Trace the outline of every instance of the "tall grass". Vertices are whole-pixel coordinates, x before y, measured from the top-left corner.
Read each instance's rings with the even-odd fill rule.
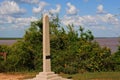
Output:
[[[68,76],[68,78],[71,77],[72,77],[73,80],[120,80],[120,72],[96,72],[92,73],[88,72],[87,73],[79,74],[70,75],[64,74],[62,74],[60,75],[67,78]]]

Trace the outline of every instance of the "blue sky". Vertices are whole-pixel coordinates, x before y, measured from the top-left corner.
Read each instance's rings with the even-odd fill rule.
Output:
[[[29,28],[30,24],[31,21],[35,21],[39,19],[40,18],[42,13],[46,13],[49,15],[50,19],[52,17],[48,13],[59,14],[60,20],[63,26],[65,26],[69,24],[74,24],[76,30],[78,29],[79,25],[83,26],[86,30],[88,29],[92,31],[94,36],[97,37],[120,37],[120,0],[0,0],[0,37],[23,37],[25,30]]]

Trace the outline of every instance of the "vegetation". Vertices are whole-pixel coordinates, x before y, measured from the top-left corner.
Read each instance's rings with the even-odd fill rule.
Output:
[[[120,73],[118,72],[93,72],[95,73],[89,72],[85,72],[87,73],[79,74],[71,74],[73,75],[65,74],[61,73],[63,74],[58,74],[61,76],[65,78],[69,78],[68,79],[72,78],[72,80],[120,80],[120,76],[119,75]],[[3,74],[8,77],[7,78],[5,77],[6,80],[7,79],[9,79],[9,75],[10,77],[11,75],[13,80],[14,76],[16,80],[18,79],[21,80],[34,78],[38,73],[36,72],[8,72],[10,73],[5,73]],[[0,78],[1,80],[5,80],[4,79],[4,78],[1,77],[3,75],[0,74]]]
[[[92,72],[87,72],[83,74],[75,74],[71,75],[65,74],[61,74],[61,76],[68,78],[72,78],[74,80],[120,80],[120,76],[119,75],[120,73],[118,72],[98,72],[90,73]]]
[[[92,72],[111,71],[119,71],[120,69],[116,66],[120,66],[120,64],[117,63],[120,62],[120,48],[113,56],[111,53],[110,49],[105,47],[103,48],[96,42],[92,41],[94,40],[94,36],[93,36],[91,31],[89,30],[85,31],[85,30],[83,27],[79,26],[79,30],[75,30],[74,27],[74,25],[70,25],[66,26],[67,30],[64,29],[60,24],[60,22],[58,16],[56,18],[51,20],[50,23],[50,42],[51,48],[52,66],[52,70],[58,73],[64,73],[71,74],[88,72]],[[16,71],[14,72],[21,71],[42,71],[42,35],[43,37],[42,30],[42,19],[39,20],[34,22],[31,22],[30,28],[27,30],[23,38],[11,46],[6,46],[0,45],[0,52],[7,52],[7,60],[5,61],[1,59],[0,67],[0,72],[7,71]]]
[[[117,71],[120,71],[120,44],[118,47],[118,51],[114,54],[112,55],[112,59],[114,63],[115,67],[116,72]]]

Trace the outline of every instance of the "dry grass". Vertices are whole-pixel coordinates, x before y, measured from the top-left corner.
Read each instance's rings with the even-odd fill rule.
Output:
[[[0,80],[21,80],[25,79],[32,78],[37,74],[32,72],[33,73],[30,72],[29,74],[28,72],[26,73],[14,72],[16,73],[0,73]]]
[[[68,78],[72,78],[74,80],[120,80],[120,72],[97,72],[91,73],[87,72],[89,73],[78,74],[70,75],[64,74],[60,74],[60,76]],[[36,74],[39,74],[35,72],[26,72],[22,73],[20,72],[16,72],[14,73],[0,73],[0,80],[18,80],[29,79],[35,77]]]

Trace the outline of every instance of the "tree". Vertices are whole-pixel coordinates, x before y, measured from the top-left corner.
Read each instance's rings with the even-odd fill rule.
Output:
[[[85,33],[84,30],[84,29],[81,25],[79,29],[80,33],[80,38],[86,40],[86,41],[90,41],[94,40],[94,37],[91,31],[89,30],[88,29]]]
[[[10,66],[6,66],[6,62],[8,61],[4,60],[4,56],[2,55],[0,55],[0,72],[4,72],[7,71],[7,67],[8,67]],[[6,59],[9,54],[10,56],[11,50],[10,52],[11,47],[6,45],[0,45],[0,53],[6,53]]]
[[[119,44],[117,52],[112,55],[112,59],[114,63],[115,67],[116,72],[117,71],[120,71],[120,46]]]
[[[52,70],[58,73],[62,72],[65,73],[72,74],[81,72],[82,70],[87,71],[92,71],[90,72],[97,71],[104,71],[111,70],[113,66],[113,64],[111,67],[111,63],[110,59],[111,57],[110,50],[107,48],[102,48],[97,42],[93,41],[94,39],[94,37],[91,31],[89,30],[85,31],[85,30],[81,25],[79,30],[75,30],[74,27],[76,26],[72,25],[74,24],[62,27],[60,24],[58,16],[55,18],[50,20],[49,25],[50,23],[50,40],[51,54],[52,66]],[[30,28],[26,30],[24,37],[13,45],[12,46],[10,55],[9,55],[7,60],[11,62],[7,62],[8,65],[9,63],[9,68],[6,70],[13,71],[25,71],[25,70],[29,71],[33,70],[38,71],[42,71],[42,35],[43,37],[42,28],[42,17],[41,19],[37,21],[31,22]],[[64,27],[67,27],[67,30],[64,29]]]

